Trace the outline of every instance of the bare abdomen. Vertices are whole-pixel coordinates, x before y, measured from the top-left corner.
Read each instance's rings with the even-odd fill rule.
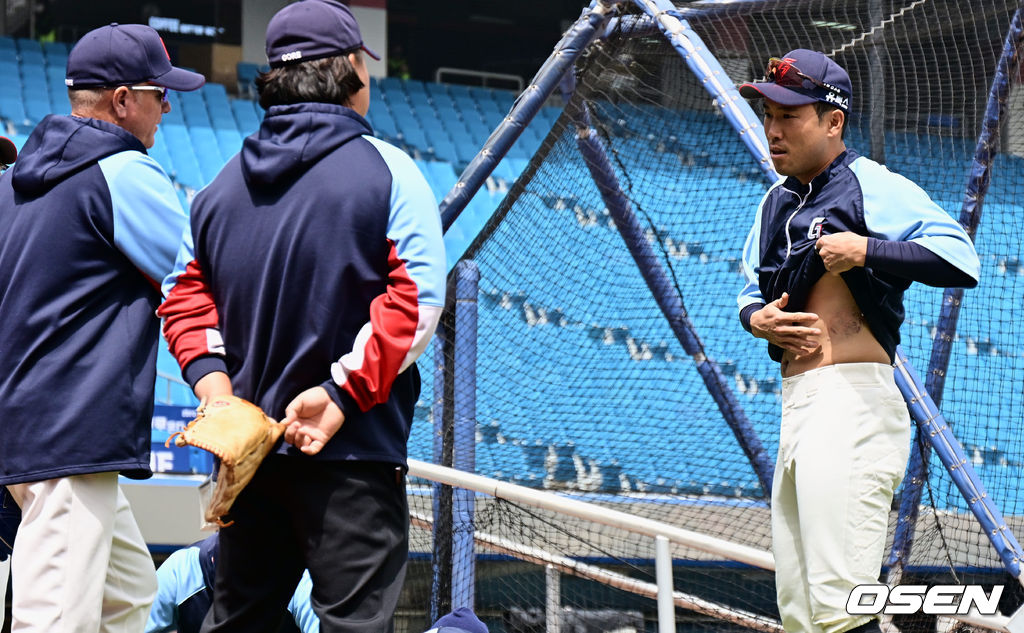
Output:
[[[842,363],[869,362],[889,364],[889,357],[870,330],[859,308],[842,278],[827,272],[812,288],[803,311],[818,314],[819,320],[811,326],[821,330],[822,334],[817,337],[821,347],[814,353],[799,356],[786,350],[781,362],[782,376],[792,376],[820,367]]]

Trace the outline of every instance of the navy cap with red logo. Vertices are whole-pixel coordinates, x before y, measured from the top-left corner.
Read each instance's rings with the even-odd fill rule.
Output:
[[[147,25],[113,23],[93,30],[84,35],[70,52],[67,64],[65,84],[70,88],[96,88],[151,83],[178,91],[190,91],[198,89],[205,83],[204,75],[172,66],[168,52],[158,33]]]
[[[286,6],[271,18],[266,30],[266,52],[269,65],[273,68],[349,53],[361,49],[374,59],[379,60],[380,56],[366,46],[362,39],[358,23],[348,7],[334,0],[301,0]]]
[[[848,73],[837,63],[822,53],[805,49],[794,49],[781,58],[770,58],[765,74],[765,81],[742,84],[738,90],[742,96],[749,99],[766,98],[785,106],[794,106],[810,104],[818,101],[828,103],[849,114],[852,104],[852,84]]]

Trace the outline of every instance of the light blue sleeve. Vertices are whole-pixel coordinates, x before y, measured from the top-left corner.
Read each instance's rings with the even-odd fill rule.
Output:
[[[406,263],[406,270],[418,289],[418,304],[443,307],[446,286],[447,266],[440,215],[434,195],[428,183],[411,158],[401,150],[385,142],[370,136],[363,137],[376,147],[392,174],[391,209],[386,237],[395,242],[398,257]]]
[[[312,580],[307,569],[303,574],[298,584],[288,607],[298,628],[304,633],[319,633],[320,627],[318,618],[311,605]]]
[[[765,303],[759,287],[758,271],[760,264],[760,238],[764,204],[768,196],[767,192],[759,204],[755,216],[754,221],[744,244],[741,261],[741,269],[746,282],[737,298],[738,309],[741,311],[749,305]]]
[[[185,273],[187,267],[194,259],[194,244],[190,222],[186,221],[183,231],[179,239],[178,250],[173,266],[162,280],[161,290],[164,297],[168,297],[176,284],[179,277]]]
[[[167,175],[154,159],[138,151],[130,150],[108,156],[98,162],[110,191],[113,213],[114,241],[116,246],[133,262],[135,266],[156,284],[160,284],[173,268],[184,230],[189,222]]]
[[[926,192],[909,179],[889,171],[886,167],[860,156],[850,166],[860,185],[864,201],[864,219],[866,227],[872,237],[893,241],[914,241],[977,280],[980,276],[980,262],[973,244],[963,227],[928,196]]]
[[[186,547],[171,554],[157,570],[158,589],[152,605],[145,631],[147,633],[164,633],[176,630],[178,621],[178,605],[197,592],[206,589],[199,563],[199,547]]]

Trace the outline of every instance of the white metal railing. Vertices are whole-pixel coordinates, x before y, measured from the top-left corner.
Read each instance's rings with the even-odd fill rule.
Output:
[[[659,618],[659,633],[675,633],[675,605],[733,620],[742,619],[745,625],[765,631],[782,631],[781,626],[732,608],[704,602],[674,591],[672,578],[670,542],[682,545],[766,570],[774,570],[774,558],[769,552],[612,509],[561,496],[554,493],[529,488],[409,458],[408,462],[410,475],[575,517],[629,532],[649,536],[655,540],[655,560],[656,586],[641,587],[635,584],[635,592],[657,598]],[[578,575],[588,572],[582,564],[532,550],[526,555],[521,545],[516,550],[541,564],[552,564],[564,571]]]

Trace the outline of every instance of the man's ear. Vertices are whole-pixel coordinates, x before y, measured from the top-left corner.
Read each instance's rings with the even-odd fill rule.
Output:
[[[112,109],[115,115],[120,119],[128,117],[129,100],[132,99],[131,92],[126,86],[119,86],[112,91],[111,96]]]
[[[834,134],[834,135],[841,138],[842,131],[846,116],[846,113],[839,109],[833,109],[830,114],[830,120],[829,118],[830,127],[829,131],[830,135]]]

